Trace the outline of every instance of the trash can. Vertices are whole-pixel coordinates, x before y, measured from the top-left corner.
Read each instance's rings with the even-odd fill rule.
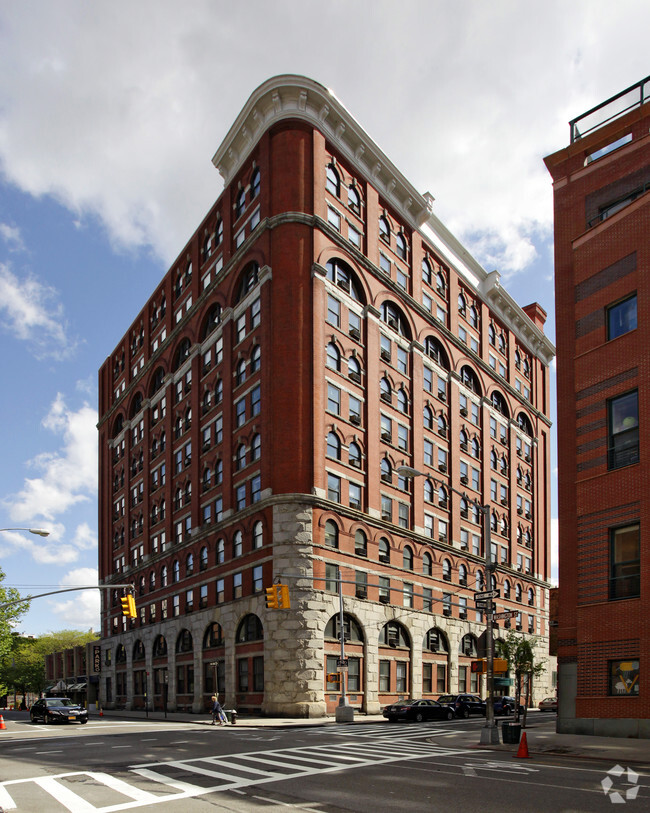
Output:
[[[508,722],[504,722],[502,725],[502,740],[504,744],[517,744],[520,742],[521,730],[522,727],[520,723]]]
[[[233,725],[236,724],[237,714],[236,710],[224,710],[225,715],[226,715],[227,722]]]

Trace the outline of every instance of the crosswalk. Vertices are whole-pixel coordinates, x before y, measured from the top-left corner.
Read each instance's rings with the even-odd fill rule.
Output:
[[[340,741],[333,745],[319,745],[268,750],[133,765],[120,778],[104,772],[78,771],[0,782],[0,811],[44,809],[51,813],[67,810],[71,813],[110,813],[227,791],[238,790],[255,785],[361,768],[365,766],[441,756],[468,754],[468,749],[441,747],[429,741],[400,741],[387,737],[360,741]],[[39,806],[35,808],[35,798]]]

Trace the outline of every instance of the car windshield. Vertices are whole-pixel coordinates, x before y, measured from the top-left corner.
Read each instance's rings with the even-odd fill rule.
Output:
[[[48,707],[75,706],[78,705],[68,698],[51,698],[46,701]]]
[[[450,695],[445,695],[438,698],[438,702],[441,703],[450,703],[455,702],[455,700],[456,696]]]

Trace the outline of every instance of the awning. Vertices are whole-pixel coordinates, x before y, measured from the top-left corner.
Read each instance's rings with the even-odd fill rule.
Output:
[[[69,686],[68,686],[66,690],[70,692],[75,692],[84,691],[86,688],[86,683],[84,682],[82,683],[73,684]]]

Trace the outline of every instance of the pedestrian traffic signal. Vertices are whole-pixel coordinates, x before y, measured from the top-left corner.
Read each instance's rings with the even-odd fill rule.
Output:
[[[123,616],[130,618],[136,618],[137,616],[135,600],[133,595],[129,594],[129,595],[122,597],[121,600],[122,612]]]
[[[278,593],[279,607],[287,609],[290,608],[290,602],[289,589],[287,585],[279,584],[275,586],[278,588]]]
[[[334,672],[336,673],[327,673],[326,675],[327,683],[340,683],[341,677],[341,676],[339,672]]]
[[[480,660],[475,660],[471,662],[471,673],[476,674],[484,674],[487,670],[487,662],[485,658]]]
[[[278,596],[278,592],[275,584],[271,587],[265,588],[266,600],[266,605],[267,609],[275,609],[279,608]]]

